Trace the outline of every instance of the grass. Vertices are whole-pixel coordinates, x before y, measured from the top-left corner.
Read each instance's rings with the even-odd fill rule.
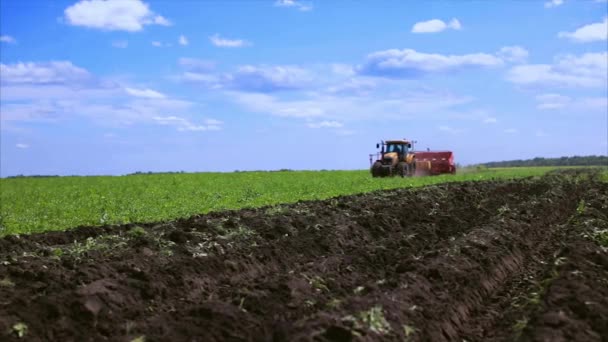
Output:
[[[459,174],[411,178],[372,178],[367,170],[347,171],[238,172],[234,173],[151,174],[147,175],[0,179],[0,236],[12,234],[26,234],[54,230],[63,230],[82,225],[98,225],[162,221],[220,210],[262,206],[296,202],[300,200],[316,200],[383,189],[421,186],[440,183],[539,176],[554,168],[548,167],[528,168],[464,169]]]

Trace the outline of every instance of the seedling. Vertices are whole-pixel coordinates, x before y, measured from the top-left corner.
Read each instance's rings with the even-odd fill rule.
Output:
[[[359,317],[362,323],[370,330],[378,334],[384,334],[390,332],[391,328],[389,323],[385,319],[381,306],[375,306],[369,310],[359,313]]]
[[[23,338],[27,334],[28,326],[24,323],[20,322],[13,325],[12,329],[15,334],[16,334],[18,338]]]

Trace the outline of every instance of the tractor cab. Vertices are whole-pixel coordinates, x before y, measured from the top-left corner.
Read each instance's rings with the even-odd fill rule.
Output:
[[[386,143],[386,148],[385,153],[392,153],[392,152],[396,153],[401,156],[406,155],[407,155],[408,152],[411,145],[409,142],[401,141],[390,141]]]
[[[388,141],[384,141],[378,144],[377,143],[377,148],[381,148],[381,160],[383,164],[396,164],[397,162],[404,161],[408,154],[412,146],[410,141],[404,140],[390,140]]]

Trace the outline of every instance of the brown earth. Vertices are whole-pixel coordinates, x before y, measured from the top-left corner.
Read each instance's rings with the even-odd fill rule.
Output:
[[[588,171],[568,171],[534,179],[463,183],[387,191],[273,207],[214,213],[166,223],[99,227],[82,227],[67,231],[0,239],[0,340],[55,341],[131,341],[141,336],[147,341],[477,341],[488,340],[561,341],[608,341],[608,249],[599,245],[608,230],[608,184],[599,182],[595,174]]]

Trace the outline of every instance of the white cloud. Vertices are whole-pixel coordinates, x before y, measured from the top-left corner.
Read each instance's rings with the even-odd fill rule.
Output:
[[[205,119],[204,121],[206,125],[217,126],[223,125],[223,122],[219,120],[213,119]]]
[[[443,31],[449,29],[460,30],[462,26],[461,25],[458,19],[454,18],[449,22],[447,23],[439,19],[434,19],[414,24],[411,30],[412,33],[435,33]]]
[[[0,37],[0,42],[5,43],[12,44],[16,43],[16,39],[11,36],[7,35],[3,35],[1,36]]]
[[[207,60],[192,58],[178,58],[178,64],[183,67],[189,70],[194,71],[208,71],[214,69],[215,63],[211,61]]]
[[[313,9],[313,6],[309,4],[303,4],[302,2],[295,0],[278,0],[275,2],[275,6],[278,7],[296,8],[300,11],[309,11]]]
[[[16,124],[24,122],[55,122],[72,120],[82,118],[91,121],[100,126],[121,127],[137,124],[156,122],[153,118],[166,116],[168,112],[175,116],[187,118],[192,115],[193,109],[197,104],[187,101],[172,99],[166,95],[152,89],[124,87],[117,82],[101,79],[91,74],[86,70],[75,66],[69,62],[44,62],[42,63],[19,63],[7,65],[0,64],[0,92],[2,96],[0,103],[1,121]],[[220,127],[220,123],[211,121],[203,123],[208,131]],[[183,124],[181,129],[190,130],[197,129],[195,125]]]
[[[173,45],[169,43],[165,43],[158,41],[153,41],[152,40],[151,45],[158,48],[167,48],[172,46]]]
[[[545,64],[535,64],[517,65],[510,69],[507,75],[507,80],[517,84],[535,86],[542,86],[587,87],[606,87],[608,80],[608,52],[601,52],[599,53],[586,53],[580,56],[568,55],[557,57],[553,65]]]
[[[493,117],[488,117],[483,119],[483,123],[488,124],[492,124],[497,122],[497,119]]]
[[[166,95],[163,94],[159,92],[149,89],[142,89],[128,88],[128,87],[124,90],[130,95],[136,97],[146,98],[161,99],[166,98]]]
[[[209,37],[209,38],[213,45],[220,47],[227,47],[231,48],[242,47],[251,45],[251,43],[241,39],[229,39],[220,37],[218,33],[214,35]]]
[[[179,131],[216,131],[222,129],[222,122],[214,119],[210,119],[204,120],[205,124],[201,125],[193,123],[189,120],[185,118],[181,117],[173,116],[167,116],[165,117],[157,116],[152,118],[157,124],[161,125],[165,125],[174,126]]]
[[[544,7],[547,8],[552,8],[560,6],[564,3],[564,0],[552,0],[545,2]]]
[[[505,64],[501,59],[493,55],[484,53],[478,53],[462,55],[451,55],[431,54],[419,52],[412,49],[392,49],[373,53],[368,55],[365,63],[357,68],[360,74],[393,78],[414,78],[427,73],[442,72],[471,67],[493,67]]]
[[[524,48],[519,46],[506,46],[501,48],[497,54],[499,57],[506,61],[513,62],[524,62],[529,55],[528,51]]]
[[[124,40],[120,41],[114,41],[112,42],[112,46],[116,48],[127,48],[128,46],[128,41]]]
[[[153,23],[157,25],[166,26],[171,26],[172,24],[169,20],[159,15],[156,15],[154,18]]]
[[[365,96],[370,94],[374,90],[378,87],[378,83],[374,80],[363,78],[357,77],[353,77],[339,84],[328,87],[327,90],[330,94],[339,95],[352,95]]]
[[[308,93],[298,99],[284,99],[266,94],[233,92],[227,94],[235,101],[250,111],[283,117],[314,119],[331,121],[376,120],[382,119],[391,120],[408,120],[414,117],[423,117],[428,118],[433,116],[444,115],[452,107],[467,103],[472,99],[429,90],[423,92],[415,93],[407,93],[402,91],[392,92],[377,91],[377,96],[364,97],[358,96],[335,96],[324,93]]]
[[[270,66],[264,65],[258,66],[247,65],[238,67],[234,72],[220,73],[209,73],[204,70],[199,72],[187,71],[180,76],[181,80],[189,82],[199,83],[215,89],[228,89],[247,92],[258,92],[262,93],[279,91],[284,90],[292,90],[301,88],[309,84],[311,80],[311,76],[307,70],[294,66]],[[185,64],[187,68],[197,67],[195,61],[190,60],[186,60],[181,64]]]
[[[549,109],[556,109],[565,107],[571,100],[571,98],[557,94],[547,93],[549,94],[542,94],[535,97],[538,102],[537,108],[542,110]]]
[[[183,81],[192,83],[196,83],[207,86],[207,87],[212,88],[219,89],[223,87],[221,79],[218,75],[200,72],[192,72],[186,71],[179,76],[179,79]]]
[[[547,137],[548,135],[545,131],[541,130],[537,130],[535,134],[536,137]]]
[[[245,91],[266,92],[270,92],[275,91],[301,88],[311,80],[309,73],[305,70],[301,68],[293,66],[255,66],[248,65],[239,67],[235,72],[224,76],[224,82],[228,88]]]
[[[318,122],[312,122],[306,125],[310,128],[339,128],[343,127],[343,124],[337,121],[322,121]]]
[[[139,0],[82,0],[65,9],[64,13],[66,22],[71,25],[110,31],[115,30],[119,30],[133,32],[142,30],[144,25],[157,25],[168,26],[172,24],[165,18],[152,12],[147,4]]]
[[[72,84],[90,81],[92,77],[89,72],[82,68],[78,67],[67,61],[53,61],[40,63],[32,62],[9,64],[4,64],[0,63],[0,80],[2,83],[21,84],[63,84],[68,83]]]
[[[443,125],[438,127],[439,130],[445,132],[452,134],[458,134],[464,131],[461,129],[454,128],[450,126]]]
[[[22,143],[18,143],[17,142],[16,147],[20,149],[25,149],[29,148],[29,145],[27,144]]]
[[[179,40],[178,39],[179,44],[183,46],[187,46],[189,43],[188,39],[184,35],[180,35]]]
[[[348,64],[334,63],[335,64],[331,64],[331,71],[335,74],[339,76],[353,76],[355,73],[353,66]]]
[[[505,129],[504,132],[508,134],[515,134],[519,132],[518,130],[513,128],[508,128],[510,129]]]
[[[536,96],[537,103],[537,108],[543,110],[562,111],[570,113],[579,113],[600,112],[605,114],[608,109],[608,97],[588,97],[572,98],[570,97],[552,93],[547,93]]]
[[[608,16],[601,22],[595,23],[583,26],[577,29],[573,32],[560,32],[557,37],[570,39],[570,40],[581,43],[597,41],[604,41],[608,40]]]

